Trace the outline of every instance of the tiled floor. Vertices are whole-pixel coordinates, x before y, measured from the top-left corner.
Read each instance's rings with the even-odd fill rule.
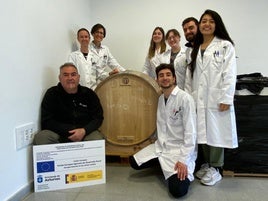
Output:
[[[132,169],[126,165],[121,165],[108,164],[106,171],[106,184],[102,184],[93,186],[47,192],[32,193],[26,197],[23,201],[100,201],[161,201],[176,200],[170,196],[167,191],[166,184],[159,170],[155,169],[149,169],[138,171]],[[224,177],[222,181],[211,187],[204,186],[199,183],[199,180],[195,180],[191,185],[188,194],[184,197],[177,200],[202,201],[268,201],[268,178],[246,177]]]

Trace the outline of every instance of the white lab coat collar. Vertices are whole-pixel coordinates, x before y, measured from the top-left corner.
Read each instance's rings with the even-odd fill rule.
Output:
[[[178,86],[176,85],[174,89],[172,90],[171,94],[172,96],[176,96],[179,91],[180,90]]]

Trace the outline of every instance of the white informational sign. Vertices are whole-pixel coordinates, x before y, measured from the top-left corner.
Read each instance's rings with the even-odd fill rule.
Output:
[[[105,140],[97,140],[95,141],[89,141],[66,143],[43,145],[33,146],[34,184],[35,192],[47,191],[54,190],[72,188],[106,183],[105,154]]]

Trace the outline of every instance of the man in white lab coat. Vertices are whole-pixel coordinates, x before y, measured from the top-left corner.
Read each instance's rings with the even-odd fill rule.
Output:
[[[81,77],[80,78],[80,84],[87,87],[92,89],[93,91],[97,86],[97,85],[107,77],[109,76],[107,72],[102,68],[98,66],[98,59],[94,54],[89,48],[90,38],[90,34],[88,30],[84,28],[82,28],[78,30],[77,35],[77,39],[80,44],[80,49],[71,53],[69,56],[68,61],[73,63],[78,69],[78,71]]]
[[[130,157],[130,164],[135,169],[141,169],[149,167],[153,164],[160,163],[161,168],[165,178],[168,182],[169,192],[176,198],[181,197],[187,194],[190,182],[194,180],[193,172],[195,167],[195,161],[197,153],[196,146],[196,113],[193,99],[189,94],[180,89],[176,84],[176,79],[174,67],[172,64],[160,64],[156,69],[157,81],[163,92],[163,93],[159,98],[157,113],[157,141],[141,150],[133,156]]]
[[[188,42],[184,45],[187,47],[185,51],[186,57],[187,62],[191,61],[190,60],[189,56],[190,57],[194,42],[198,29],[199,24],[197,19],[193,17],[188,17],[183,20],[182,25],[183,30],[185,38],[187,41]],[[202,147],[200,144],[198,147],[198,153],[196,163],[195,171],[198,171],[201,167],[201,165],[205,163]],[[187,70],[184,74],[184,82],[185,80]],[[185,90],[185,85],[184,87]],[[188,59],[187,57],[188,55]],[[183,83],[185,84],[185,82]]]

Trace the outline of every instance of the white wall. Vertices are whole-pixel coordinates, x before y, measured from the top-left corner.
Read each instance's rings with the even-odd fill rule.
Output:
[[[15,147],[15,127],[30,122],[34,122],[39,128],[39,110],[42,97],[47,88],[57,83],[58,67],[66,61],[76,36],[76,32],[79,27],[83,26],[90,27],[90,21],[89,17],[90,7],[90,2],[87,0],[42,0],[38,1],[32,0],[23,1],[17,0],[9,0],[7,1],[1,1],[0,16],[1,31],[0,46],[0,56],[1,82],[0,89],[1,93],[0,98],[0,119],[1,123],[0,142],[1,163],[0,167],[1,181],[0,200],[5,200],[29,184],[32,180],[32,159],[31,148],[25,148],[17,151]]]
[[[268,5],[268,1],[264,0],[260,0],[256,2],[249,0],[234,0],[217,1],[213,0],[201,1],[177,0],[170,0],[166,1],[160,0],[119,0],[113,1],[107,0],[97,1],[92,1],[92,6],[91,17],[92,23],[101,22],[107,29],[107,37],[104,42],[109,46],[112,53],[120,63],[122,65],[129,69],[141,70],[144,62],[153,29],[157,26],[161,26],[166,30],[173,28],[177,28],[182,36],[181,46],[185,44],[181,23],[186,17],[193,16],[199,19],[204,10],[208,8],[215,10],[221,15],[229,33],[235,43],[238,59],[238,74],[256,72],[260,72],[267,77],[268,73],[268,68],[266,68],[266,51],[268,44],[267,36],[268,26],[266,22],[268,15],[267,9]]]
[[[266,21],[268,14],[266,10],[268,6],[268,1],[262,0],[256,2],[248,0],[235,0],[215,1],[209,0],[205,1],[171,0],[166,1],[160,0],[90,0],[55,0],[29,0],[25,1],[15,0],[1,1],[0,14],[1,33],[0,44],[0,58],[1,80],[0,111],[1,133],[0,150],[1,164],[0,168],[1,180],[0,200],[5,200],[30,184],[33,178],[32,173],[32,162],[31,147],[19,150],[15,150],[15,127],[33,121],[39,127],[39,110],[42,97],[47,88],[57,83],[58,68],[66,59],[73,46],[77,29],[83,27],[90,29],[93,24],[100,22],[107,28],[107,36],[104,41],[110,48],[113,54],[121,64],[128,69],[141,70],[147,51],[152,31],[155,26],[162,26],[166,31],[171,28],[178,28],[182,35],[181,23],[183,19],[189,16],[199,17],[207,7],[213,9],[220,13],[232,38],[236,44],[238,60],[238,73],[261,72],[267,76],[268,72],[265,61],[266,55],[268,25]],[[185,42],[184,37],[182,37],[182,46]]]

